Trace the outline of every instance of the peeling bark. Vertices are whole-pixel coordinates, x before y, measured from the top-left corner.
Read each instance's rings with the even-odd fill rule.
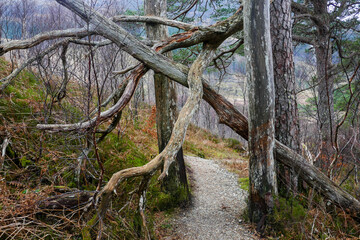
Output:
[[[266,224],[267,215],[272,212],[274,205],[274,198],[277,194],[277,189],[275,163],[273,151],[275,140],[274,135],[275,129],[274,125],[275,113],[275,100],[273,70],[273,64],[270,33],[270,1],[259,2],[249,0],[245,1],[244,17],[245,49],[247,60],[247,77],[249,108],[249,141],[248,139],[250,157],[249,164],[249,178],[250,182],[249,197],[249,216],[251,221],[256,223],[258,232],[263,232]]]

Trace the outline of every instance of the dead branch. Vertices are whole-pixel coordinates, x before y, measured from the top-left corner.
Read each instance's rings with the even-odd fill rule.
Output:
[[[217,31],[221,33],[224,32],[224,29],[218,29],[210,27],[202,26],[198,26],[191,24],[165,18],[161,17],[153,16],[133,16],[123,15],[119,15],[111,18],[113,22],[140,22],[145,23],[160,24],[178,28],[187,31],[189,31],[193,29],[198,29],[204,31]]]
[[[70,41],[71,42],[75,44],[88,46],[101,47],[113,44],[114,43],[110,40],[94,41],[90,42],[87,40],[75,39]],[[140,41],[150,47],[156,44],[157,42],[155,41],[144,39]]]
[[[8,146],[10,143],[10,141],[8,137],[6,137],[3,141],[2,145],[1,143],[1,147],[2,151],[1,149],[0,164],[0,170],[2,170],[5,158],[6,150]]]
[[[48,210],[50,211],[59,210],[63,211],[64,210],[70,210],[77,209],[88,204],[91,200],[92,196],[93,198],[95,193],[94,191],[78,191],[74,192],[70,192],[59,195],[57,195],[53,197],[47,198],[38,202],[38,205],[40,209]]]
[[[138,66],[138,64],[134,65],[133,65],[122,70],[118,71],[113,71],[113,74],[118,75],[124,74],[132,70]]]
[[[58,30],[52,31],[39,34],[29,39],[21,40],[14,40],[0,44],[0,56],[1,56],[7,52],[12,50],[19,49],[25,49],[30,48],[39,44],[47,40],[58,39],[56,38],[73,37],[79,38],[84,37],[90,35],[94,32],[86,28],[72,28],[74,29]]]
[[[67,62],[66,55],[68,48],[68,43],[64,43],[63,47],[62,48],[61,56],[60,57],[62,62],[63,68],[64,77],[60,88],[56,95],[57,95],[57,101],[61,102],[60,101],[66,96],[66,88],[69,80],[67,66]]]

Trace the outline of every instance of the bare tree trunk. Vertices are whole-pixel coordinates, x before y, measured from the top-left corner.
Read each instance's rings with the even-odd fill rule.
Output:
[[[271,31],[273,55],[274,78],[275,88],[275,133],[276,139],[297,152],[300,151],[299,127],[298,118],[298,113],[296,95],[296,87],[294,71],[293,49],[292,38],[291,5],[291,0],[274,0],[271,6]]]
[[[334,84],[333,79],[329,74],[332,63],[332,54],[330,36],[330,25],[328,17],[327,0],[312,1],[314,6],[314,12],[323,19],[316,25],[317,29],[316,44],[314,45],[315,49],[317,72],[317,78],[319,83],[318,90],[318,111],[319,117],[318,121],[321,134],[321,155],[320,159],[329,159],[334,152],[332,145],[335,130],[334,128],[335,124],[334,113],[333,96]],[[327,162],[319,161],[326,165],[323,167],[328,167]]]
[[[300,148],[299,127],[296,94],[296,89],[294,69],[292,34],[291,5],[291,0],[274,0],[271,6],[271,31],[273,55],[274,78],[275,86],[275,138],[298,153],[300,152]],[[292,189],[296,191],[298,183],[297,177],[293,169],[283,168],[285,167],[279,163],[278,180],[279,188],[284,189],[285,185],[288,189]]]
[[[176,83],[160,73],[154,73],[155,98],[156,100],[156,119],[158,142],[159,152],[161,152],[166,146],[170,139],[173,127],[177,117],[177,104]],[[182,147],[176,157],[175,163],[170,167],[168,176],[164,178],[162,185],[163,189],[170,194],[171,194],[174,199],[181,199],[188,200],[189,191],[187,181],[186,172],[182,149]],[[145,0],[145,14],[162,17],[166,17],[167,9],[167,0]],[[168,38],[168,31],[166,26],[155,24],[151,24],[147,23],[146,26],[147,35],[150,40],[162,40]],[[171,54],[167,54],[168,57],[171,57]],[[185,196],[180,196],[181,194],[185,194]]]
[[[261,3],[255,1],[245,0],[244,19],[244,27],[245,35],[247,62],[248,95],[249,101],[249,141],[250,165],[249,169],[250,189],[249,213],[251,221],[257,223],[257,230],[263,233],[267,215],[272,212],[274,201],[273,197],[277,194],[275,163],[273,151],[275,140],[274,135],[275,129],[274,125],[275,111],[275,102],[273,72],[273,65],[270,32],[270,0],[265,1]]]

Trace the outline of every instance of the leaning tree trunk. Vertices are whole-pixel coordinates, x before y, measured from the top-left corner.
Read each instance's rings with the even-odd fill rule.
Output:
[[[292,34],[291,3],[291,0],[274,0],[271,6],[271,30],[273,57],[274,78],[275,88],[275,138],[282,143],[299,153],[300,149],[299,127],[296,94],[296,89],[294,69]],[[293,169],[289,169],[280,164],[278,166],[278,179],[279,189],[288,189],[297,190],[297,177]]]
[[[159,152],[162,152],[170,139],[173,127],[177,117],[177,107],[176,83],[160,73],[154,73],[154,80],[156,104],[156,119],[158,142]],[[163,180],[162,185],[163,189],[170,194],[174,199],[187,201],[189,197],[189,191],[187,181],[186,172],[182,147],[177,155],[175,163],[170,167],[168,176]],[[145,14],[150,15],[164,17],[166,18],[167,8],[167,0],[145,0]],[[150,40],[162,40],[168,37],[167,27],[159,24],[152,24],[146,23],[146,29],[147,35]],[[171,57],[171,54],[167,54],[168,57]]]
[[[245,47],[247,59],[247,70],[249,109],[249,141],[250,165],[249,169],[250,189],[250,195],[249,210],[250,220],[258,225],[257,230],[263,233],[267,215],[272,212],[274,201],[273,197],[277,194],[277,189],[275,167],[275,163],[273,151],[275,140],[274,136],[275,98],[274,91],[273,68],[269,21],[270,15],[269,8],[270,0],[259,2],[248,0],[245,3],[244,15]]]

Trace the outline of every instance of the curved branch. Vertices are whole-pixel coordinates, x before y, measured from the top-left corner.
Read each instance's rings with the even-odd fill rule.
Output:
[[[173,18],[174,20],[178,18],[183,15],[185,16],[195,5],[198,1],[199,0],[194,0],[192,4],[186,9]]]
[[[57,93],[57,101],[61,102],[60,101],[66,96],[66,91],[67,85],[69,81],[68,71],[67,64],[67,60],[66,55],[68,48],[68,43],[64,43],[66,44],[63,44],[63,48],[60,57],[62,62],[63,68],[63,72],[64,76],[59,90]]]
[[[98,41],[94,42],[90,42],[87,40],[75,39],[70,41],[72,42],[72,43],[80,45],[90,46],[99,47],[106,46],[112,44],[113,44],[113,42],[109,40]]]
[[[304,5],[296,2],[292,2],[291,5],[292,12],[293,12],[296,14],[300,14],[303,16],[309,17],[315,24],[319,26],[323,26],[325,25],[324,20],[319,17],[314,13],[307,8],[308,7]]]
[[[232,48],[225,50],[219,53],[214,59],[215,60],[216,60],[224,55],[228,53],[230,53],[234,54],[237,49],[244,44],[244,39],[240,39]]]
[[[124,74],[132,70],[139,65],[137,64],[130,66],[122,70],[117,71],[113,71],[113,74],[118,75]]]
[[[39,34],[29,39],[21,40],[14,40],[0,44],[0,56],[1,56],[7,52],[12,50],[19,49],[24,49],[32,47],[37,45],[47,40],[49,40],[66,37],[75,37],[79,38],[87,36],[93,34],[93,32],[85,28],[72,28],[74,29],[58,30],[52,31]]]
[[[198,108],[203,95],[202,80],[202,75],[204,70],[212,60],[217,45],[206,47],[198,56],[192,65],[189,72],[188,79],[190,95],[181,111],[180,112],[177,120],[174,126],[171,137],[167,145],[161,153],[148,163],[142,166],[122,170],[114,174],[98,196],[102,198],[98,216],[102,217],[108,207],[112,193],[120,182],[125,179],[138,176],[145,176],[151,174],[162,166],[163,161],[164,165],[163,171],[159,178],[161,181],[168,173],[168,169],[182,145],[185,137],[187,128],[190,123],[193,116]]]

